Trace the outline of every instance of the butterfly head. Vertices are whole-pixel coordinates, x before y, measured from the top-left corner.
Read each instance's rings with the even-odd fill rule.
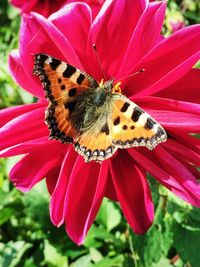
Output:
[[[107,98],[107,97],[112,96],[110,95],[114,92],[117,93],[121,93],[121,91],[120,87],[119,87],[121,83],[116,83],[118,84],[114,85],[114,79],[110,79],[110,80],[104,82],[104,80],[102,79],[99,85],[99,86],[96,91],[94,102],[94,104],[98,107],[102,106],[105,102]]]
[[[111,79],[106,81],[105,82],[103,78],[99,84],[99,88],[101,88],[106,91],[109,92],[111,92],[113,87],[114,80],[113,78]]]

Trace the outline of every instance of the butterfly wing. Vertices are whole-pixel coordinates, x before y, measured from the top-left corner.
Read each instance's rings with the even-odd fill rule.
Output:
[[[82,134],[80,135],[75,144],[75,148],[77,152],[83,156],[86,162],[92,161],[93,160],[98,161],[102,161],[110,157],[114,154],[117,149],[113,144],[112,141],[111,133],[108,122],[109,121],[108,114],[106,110],[104,110],[97,120],[95,122],[91,128],[90,128]]]
[[[45,119],[47,123],[48,127],[50,131],[50,139],[57,139],[64,143],[73,142],[74,138],[78,136],[79,134],[74,128],[69,119],[70,113],[73,108],[75,99],[82,93],[90,88],[94,88],[98,87],[98,83],[90,76],[71,65],[63,62],[48,55],[44,54],[36,54],[34,57],[34,69],[33,73],[39,77],[42,83],[45,93],[46,97],[49,101],[49,105],[46,111]]]
[[[167,140],[167,135],[165,131],[159,123],[154,120],[151,116],[134,103],[124,96],[117,94],[113,94],[113,102],[111,120],[110,125],[113,145],[117,146],[119,148],[128,148],[136,146],[145,146],[151,150],[155,148],[156,145]]]
[[[134,103],[129,100],[125,97],[119,94],[113,94],[111,98],[102,109],[97,111],[94,106],[87,105],[87,98],[85,92],[90,89],[95,89],[100,86],[91,76],[70,65],[59,60],[44,54],[35,54],[34,74],[39,76],[43,86],[46,96],[49,101],[49,105],[47,109],[45,118],[50,132],[50,138],[59,140],[64,143],[72,142],[79,154],[83,156],[86,162],[93,160],[98,161],[102,161],[112,156],[118,148],[127,148],[135,146],[145,146],[152,150],[158,143],[166,141],[167,137],[165,130],[151,117]],[[77,129],[81,121],[84,127],[82,131]],[[91,107],[92,112],[88,112]],[[86,121],[90,122],[87,125]]]
[[[118,148],[128,148],[136,146],[145,146],[152,149],[161,142],[166,141],[167,137],[166,133],[162,126],[158,123],[148,114],[138,106],[123,95],[117,94],[113,94],[111,99],[103,109],[101,114],[98,119],[89,129],[79,136],[75,145],[75,149],[83,156],[86,162],[93,160],[98,161],[102,161],[111,157]]]

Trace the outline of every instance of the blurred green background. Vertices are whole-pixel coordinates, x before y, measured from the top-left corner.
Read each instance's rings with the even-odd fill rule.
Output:
[[[183,267],[200,267],[200,209],[196,209],[175,197],[161,186],[150,176],[149,180],[155,204],[155,219],[153,225],[146,235],[138,236],[132,233],[121,212],[118,204],[105,199],[94,224],[91,229],[83,245],[78,247],[68,238],[63,227],[57,229],[50,222],[48,209],[49,197],[44,182],[40,183],[30,192],[26,194],[21,193],[13,187],[8,178],[9,171],[17,159],[13,158],[0,159],[0,267],[68,267],[168,267],[172,266]],[[9,52],[18,46],[18,34],[20,22],[20,17],[18,11],[10,7],[6,1],[1,0],[0,13],[0,108],[33,102],[33,97],[18,87],[8,73],[7,64],[7,57]],[[163,33],[167,36],[178,28],[188,25],[200,23],[200,1],[184,0],[168,1],[167,15],[163,29]]]

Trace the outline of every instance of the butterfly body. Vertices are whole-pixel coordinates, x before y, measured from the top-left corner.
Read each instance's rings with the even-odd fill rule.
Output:
[[[44,54],[37,54],[35,57],[34,74],[38,75],[43,85],[44,90],[49,101],[49,105],[47,109],[45,118],[50,132],[50,138],[59,140],[64,143],[73,143],[76,150],[79,154],[83,156],[86,162],[93,160],[98,161],[102,161],[112,156],[118,148],[128,148],[136,146],[145,146],[152,150],[159,142],[166,141],[167,137],[165,130],[152,118],[138,106],[119,92],[119,84],[114,84],[114,80],[109,80],[105,82],[98,83],[89,75],[68,64]]]

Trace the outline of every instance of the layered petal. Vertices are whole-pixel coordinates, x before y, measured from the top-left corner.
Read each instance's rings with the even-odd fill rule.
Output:
[[[87,3],[91,7],[94,19],[98,13],[102,5],[105,1],[106,0],[56,0],[58,1],[47,0],[43,1],[39,0],[31,0],[27,1],[23,0],[10,0],[10,3],[14,6],[20,9],[21,13],[28,13],[32,11],[34,11],[46,17],[47,17],[60,8],[65,4],[69,3],[78,2],[83,2]]]
[[[136,70],[145,69],[145,71],[140,75],[136,75],[129,79],[125,92],[129,95],[142,96],[155,94],[156,93],[176,82],[184,76],[200,58],[200,44],[198,41],[200,37],[200,25],[196,25],[187,27],[175,33],[166,39],[162,41],[153,49],[141,60],[137,64],[137,66],[130,69],[130,73],[134,73]],[[134,84],[134,88],[132,88],[132,84]]]
[[[182,144],[187,144],[187,148],[188,147],[193,150],[197,153],[200,154],[200,138],[199,140],[198,136],[187,133],[181,132],[173,131],[169,130],[171,131],[173,135],[173,139]]]
[[[73,147],[70,147],[65,156],[63,160],[61,168],[59,172],[59,176],[52,195],[51,197],[50,206],[50,214],[52,222],[58,227],[63,224],[64,220],[65,213],[64,208],[65,202],[68,186],[70,179],[71,173],[73,169],[73,167],[77,159],[77,153],[75,152]]]
[[[38,109],[28,112],[17,117],[13,119],[8,122],[2,127],[0,129],[0,150],[2,150],[15,145],[18,144],[31,140],[43,137],[47,137],[49,133],[47,126],[45,124],[44,120],[44,116],[45,108],[38,108]]]
[[[9,2],[15,7],[20,9],[21,13],[28,13],[32,11],[35,11],[41,14],[46,17],[47,17],[61,7],[66,1],[67,0],[59,0],[55,1],[47,0],[43,1],[37,0],[31,0],[27,1],[23,0],[10,0]]]
[[[200,154],[196,152],[192,149],[188,147],[187,146],[187,142],[185,145],[178,142],[178,140],[175,141],[171,139],[170,139],[165,143],[163,145],[166,149],[167,147],[168,152],[173,155],[177,158],[177,157],[180,159],[178,160],[183,159],[188,162],[193,164],[198,167],[200,166]]]
[[[49,19],[64,36],[67,36],[67,38],[70,44],[76,52],[77,55],[85,69],[87,69],[87,64],[88,60],[85,56],[85,52],[87,48],[87,40],[89,32],[91,26],[92,18],[91,10],[88,5],[87,5],[83,3],[74,3],[66,5],[57,12],[52,15]],[[64,27],[62,26],[65,25]]]
[[[70,63],[75,66],[83,70],[83,67],[80,62],[74,50],[68,40],[67,37],[62,34],[55,26],[52,22],[48,20],[36,13],[32,13],[29,15],[23,15],[20,31],[20,56],[21,62],[25,70],[30,74],[33,70],[33,54],[40,53],[45,53]],[[32,77],[37,83],[41,85],[38,78],[32,75]]]
[[[197,115],[200,115],[200,105],[196,103],[187,102],[183,101],[180,101],[173,99],[162,98],[149,96],[146,96],[142,97],[135,97],[129,98],[135,102],[140,106],[146,110],[151,109],[167,111],[171,111],[184,112]]]
[[[0,110],[0,127],[4,126],[3,125],[16,117],[21,115],[27,112],[32,111],[38,108],[45,107],[47,103],[41,102],[40,103],[28,104],[16,106],[7,108]]]
[[[118,201],[118,199],[115,188],[113,182],[113,181],[112,177],[111,172],[109,167],[107,178],[107,183],[106,187],[105,196],[109,198],[114,201]]]
[[[184,200],[191,204],[195,206],[200,207],[200,186],[196,179],[189,170],[188,170],[179,162],[162,148],[163,149],[158,148],[154,149],[157,153],[157,158],[153,152],[147,153],[146,150],[143,154],[135,149],[130,149],[129,152],[136,162],[142,166],[145,166],[146,170],[154,176],[158,181],[175,194]],[[174,163],[174,167],[172,166]],[[159,157],[159,162],[158,160]]]
[[[135,64],[148,52],[155,46],[160,39],[160,34],[163,23],[165,13],[166,5],[166,1],[162,2],[156,2],[150,3],[148,7],[145,11],[140,18],[132,35],[122,62],[121,66],[117,75],[117,78],[123,77],[129,73],[129,70],[133,68],[134,64]]]
[[[135,233],[140,234],[145,233],[148,229],[152,223],[154,215],[154,210],[151,195],[148,184],[146,178],[146,173],[143,168],[139,167],[126,151],[122,150],[119,154],[110,161],[111,165],[111,170],[114,186],[123,212],[127,220]]]
[[[147,110],[149,114],[165,128],[167,129],[174,130],[182,132],[198,133],[200,128],[200,117],[197,115],[190,114],[183,112],[166,111],[158,110],[160,111],[154,110]]]
[[[44,92],[42,89],[41,85],[34,80],[31,74],[33,72],[26,72],[26,71],[22,63],[20,58],[19,51],[17,50],[13,50],[9,55],[8,63],[9,67],[9,70],[16,83],[30,93],[36,97],[40,98],[44,98]]]
[[[92,24],[90,33],[89,37],[88,50],[88,58],[90,58],[90,74],[92,73],[96,79],[101,80],[102,74],[97,58],[93,48],[93,44],[95,44],[97,48],[97,52],[102,64],[102,68],[107,74],[107,78],[114,77],[119,68],[128,45],[132,34],[137,24],[140,17],[144,11],[146,7],[146,0],[139,0],[134,2],[134,9],[132,0],[111,0],[105,2],[97,16]],[[93,66],[97,66],[95,70]]]
[[[53,192],[56,186],[59,175],[59,174],[61,167],[62,161],[60,161],[54,169],[49,172],[46,176],[46,183],[49,194],[52,195]]]
[[[71,239],[78,244],[81,244],[95,217],[101,204],[104,195],[107,177],[108,167],[108,161],[104,162],[100,167],[98,163],[93,162],[86,165],[80,155],[77,159],[72,171],[66,195],[65,206],[65,220],[66,230]]]
[[[47,174],[57,166],[61,160],[63,156],[63,147],[64,146],[52,143],[48,145],[46,145],[41,149],[35,152],[28,154],[21,159],[12,169],[10,173],[10,178],[11,180],[18,189],[24,192],[28,191],[29,190],[37,183],[42,179],[45,178],[46,174]]]
[[[8,147],[0,151],[0,157],[8,157],[20,155],[25,154],[31,152],[33,152],[45,147],[46,144],[53,143],[51,142],[53,141],[49,141],[47,136],[39,138],[30,140],[31,141],[22,141],[22,143],[18,143],[14,145]],[[58,142],[54,141],[53,142],[57,143]]]
[[[28,1],[20,0],[9,0],[10,3],[14,6],[20,9],[21,9],[22,12],[29,12],[34,6],[38,1],[39,0],[32,0]]]
[[[200,81],[200,69],[191,69],[187,74],[182,77],[182,78],[171,85],[165,88],[161,91],[155,94],[156,97],[169,98],[176,100],[191,102],[196,103],[199,105],[200,93],[199,87]]]

